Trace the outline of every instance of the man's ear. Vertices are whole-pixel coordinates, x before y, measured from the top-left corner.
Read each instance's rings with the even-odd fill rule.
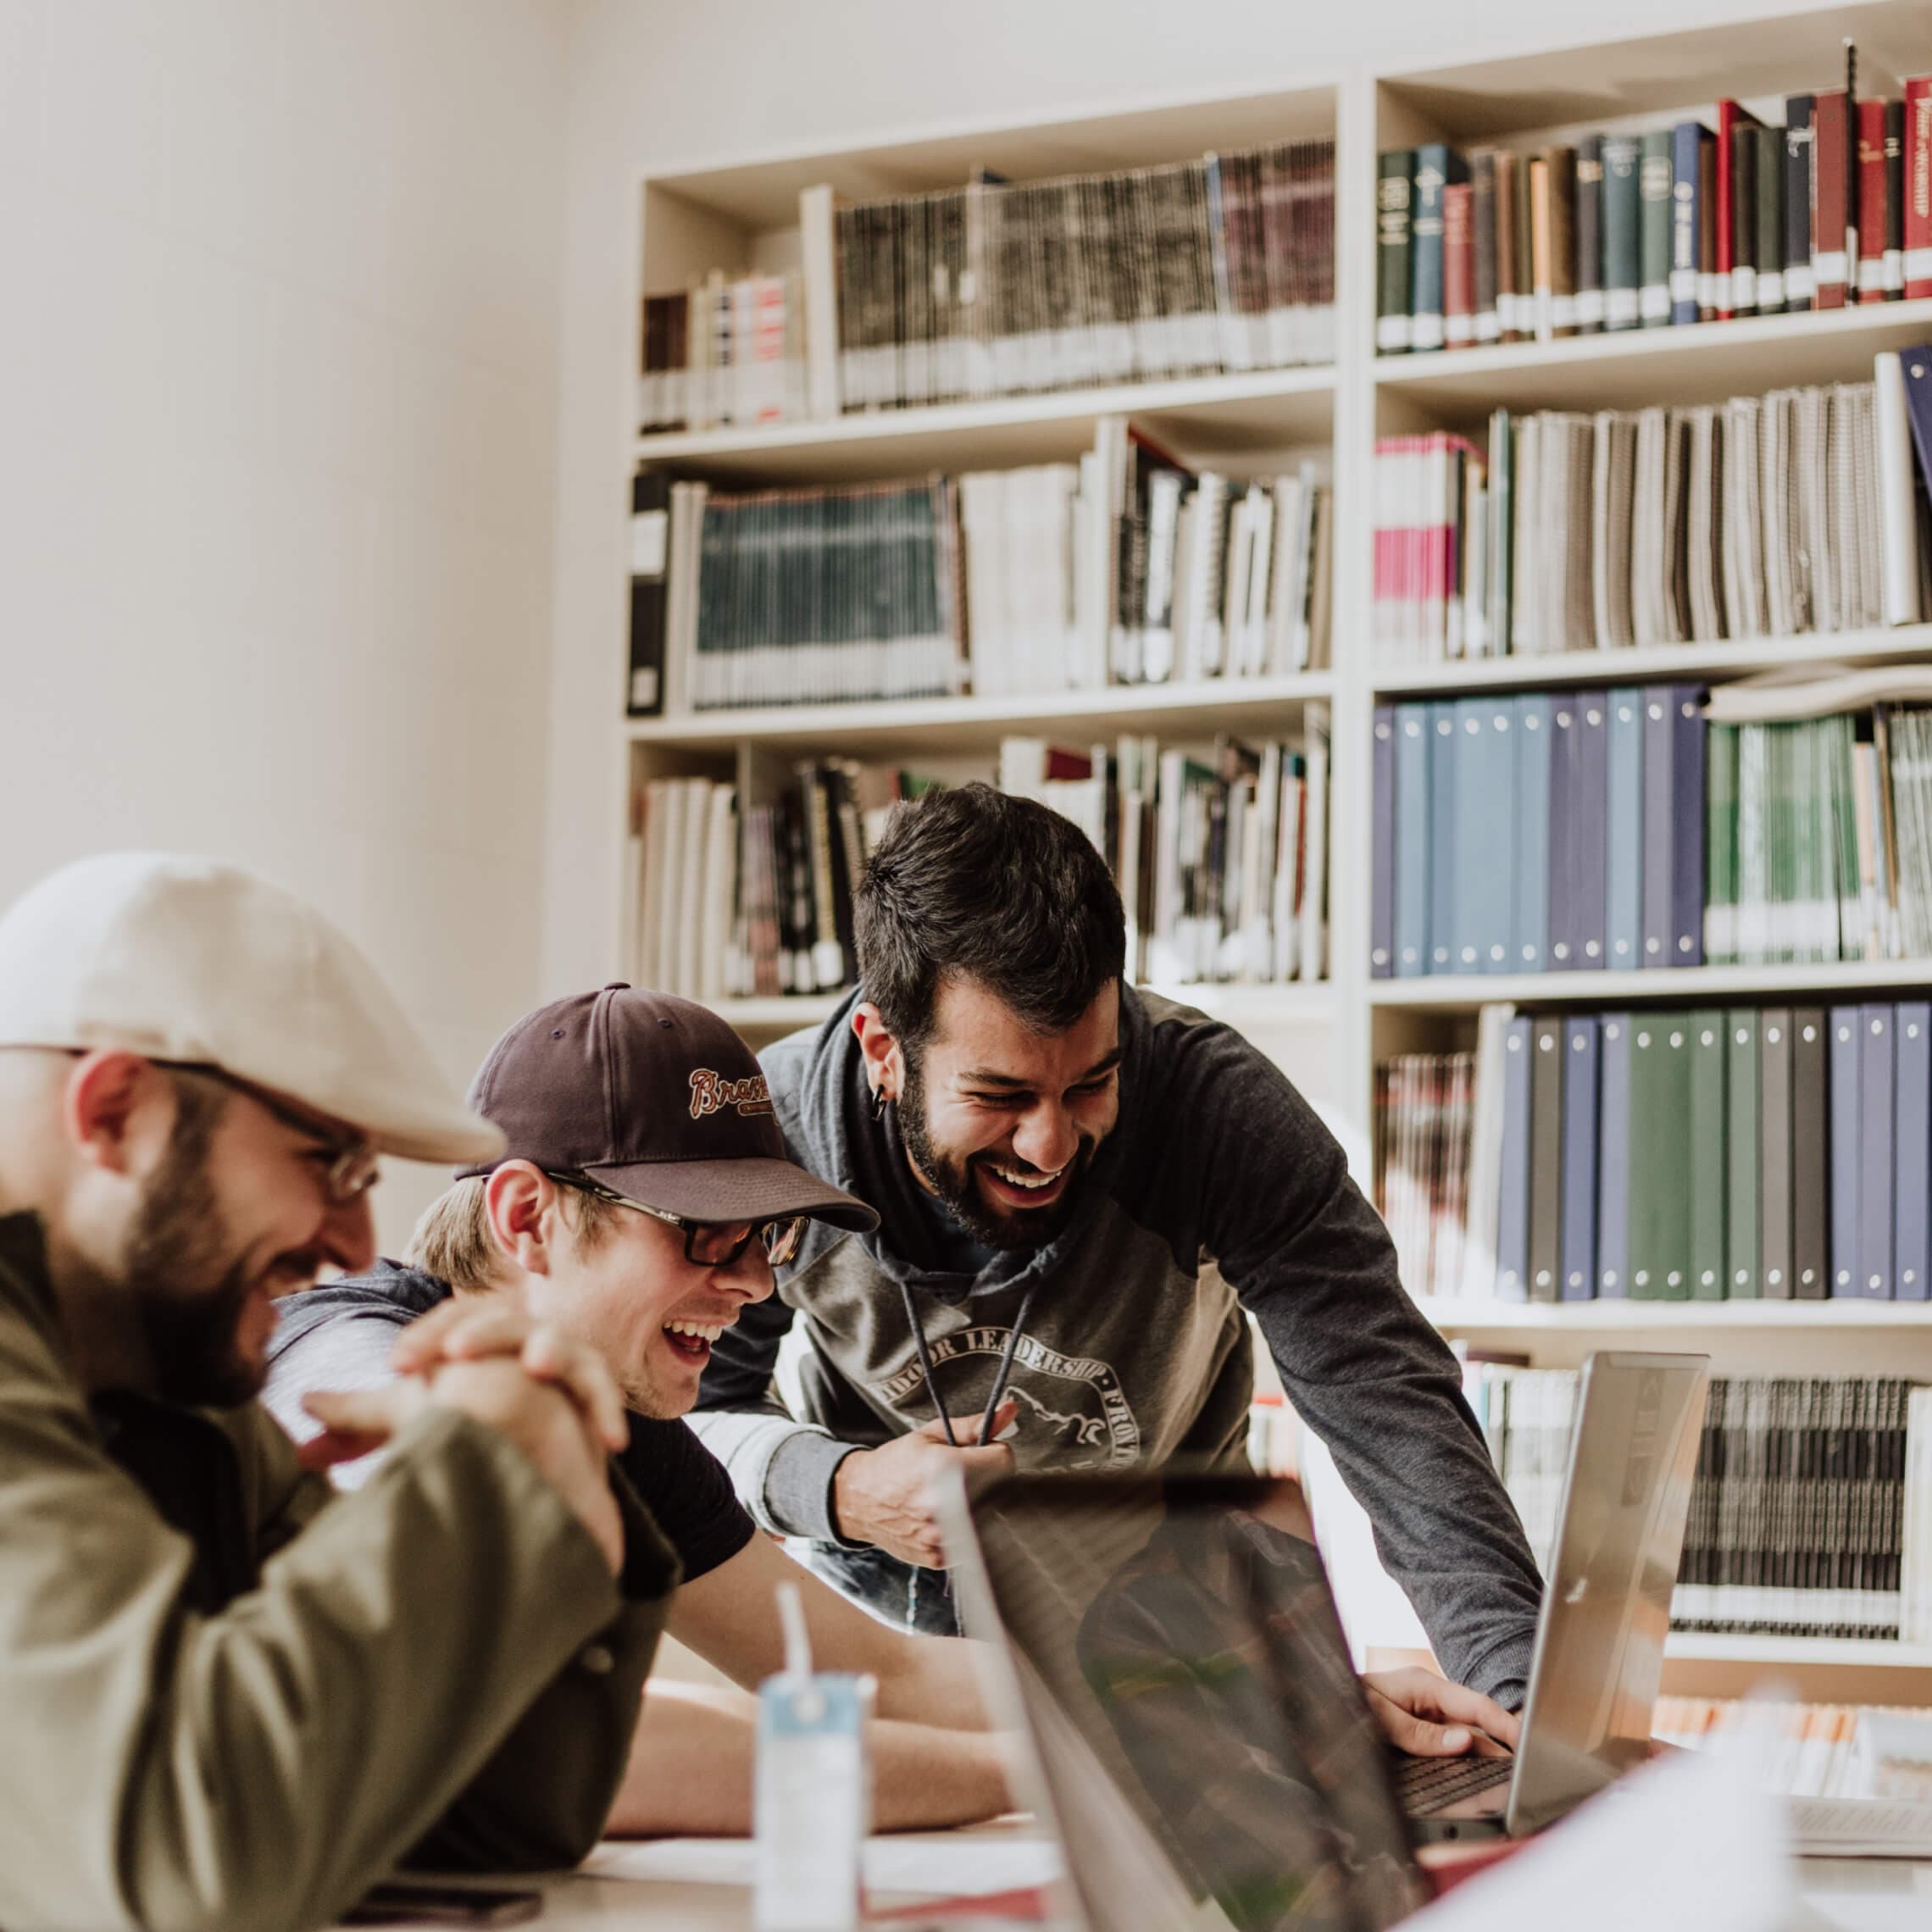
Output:
[[[511,1159],[494,1169],[486,1180],[485,1200],[486,1214],[494,1242],[502,1257],[531,1274],[547,1274],[549,1259],[562,1224],[558,1185],[527,1159]]]
[[[101,1169],[122,1174],[142,1173],[164,1152],[171,1139],[179,1102],[164,1070],[142,1056],[125,1050],[106,1049],[85,1053],[75,1061],[62,1094],[64,1125],[83,1160]]]
[[[875,1004],[863,1002],[853,1011],[851,1024],[866,1063],[869,1080],[875,1098],[896,1101],[903,1091],[903,1059],[896,1039],[888,1030]]]

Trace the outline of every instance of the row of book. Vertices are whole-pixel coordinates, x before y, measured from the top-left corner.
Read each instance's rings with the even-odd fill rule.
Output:
[[[1702,1748],[1727,1734],[1742,1734],[1748,1743],[1761,1788],[1794,1797],[1886,1798],[1921,1802],[1932,1798],[1932,1713],[1913,1707],[1774,1702],[1672,1696],[1657,1698],[1652,1714],[1652,1735],[1659,1740],[1686,1751]]]
[[[1169,985],[1217,982],[1272,983],[1318,980],[1324,976],[1329,733],[1324,708],[1312,706],[1302,741],[1250,746],[1223,734],[1205,759],[1147,737],[1127,736],[1081,752],[1018,736],[1002,741],[997,779],[1002,790],[1048,803],[1084,828],[1112,868],[1126,913],[1129,976],[1144,984]]]
[[[1692,1632],[1916,1641],[1932,1623],[1932,1574],[1925,1561],[1932,1523],[1932,1391],[1896,1379],[1713,1377],[1709,1389],[1672,1611],[1672,1629]],[[1468,1364],[1465,1387],[1541,1569],[1549,1572],[1579,1380],[1575,1369],[1540,1369],[1491,1361]]]
[[[1320,139],[1209,154],[1197,160],[1016,183],[980,169],[962,186],[845,204],[824,185],[800,194],[800,270],[793,276],[711,277],[702,287],[646,297],[640,426],[654,432],[735,421],[780,421],[1135,380],[1327,363],[1334,358],[1334,142]],[[725,372],[749,366],[760,414],[724,414],[746,400]]]
[[[1484,445],[1443,431],[1379,439],[1374,464],[1373,647],[1384,663],[1417,663],[1852,631],[1919,621],[1928,608],[1922,486],[1913,456],[1932,440],[1932,350],[1877,357],[1875,382],[1791,389],[1709,405],[1635,411],[1493,413]]]
[[[1932,693],[1924,673],[1906,669],[1723,687],[1714,695],[1683,685],[1417,702],[1378,708],[1372,727],[1371,974],[1376,977],[1687,968],[1708,963],[1802,963],[1932,957],[1932,713],[1889,697],[1815,718],[1752,717],[1813,700],[1828,708],[1875,692]]]
[[[1761,117],[1736,99],[1720,99],[1709,114],[1644,131],[1594,134],[1525,153],[1494,147],[1464,153],[1440,142],[1380,154],[1376,213],[1378,276],[1376,347],[1384,354],[1704,322],[1932,294],[1932,80],[1906,80],[1903,100],[1856,99],[1852,87],[1793,95]]]
[[[639,429],[645,433],[792,422],[808,414],[802,278],[797,271],[727,279],[720,270],[691,289],[647,298],[643,306],[642,364],[638,403]]]
[[[1476,1052],[1391,1061],[1377,1089],[1376,1194],[1412,1291],[1430,1296],[1554,1302],[1609,1298],[1685,1300],[1849,1298],[1926,1301],[1932,1285],[1932,1006],[1911,1002],[1520,1015],[1501,1005],[1482,1010]]]
[[[1245,480],[1186,467],[1121,418],[1105,418],[1082,461],[892,484],[727,493],[651,471],[634,480],[628,708],[632,716],[708,708],[960,694],[997,697],[1143,683],[1289,675],[1327,662],[1332,581],[1331,491],[1307,464],[1286,475]]]
[[[1321,978],[1325,952],[1328,723],[1316,707],[1302,741],[1248,746],[1224,736],[1207,760],[1135,736],[1079,752],[1019,736],[1002,742],[996,775],[1002,790],[1041,800],[1080,825],[1110,864],[1127,914],[1129,976],[1141,983],[1273,982]],[[636,981],[697,1000],[808,994],[847,986],[854,978],[852,891],[895,807],[941,782],[903,768],[835,757],[787,765],[749,745],[740,747],[735,782],[705,776],[649,779],[632,789],[626,934]]]

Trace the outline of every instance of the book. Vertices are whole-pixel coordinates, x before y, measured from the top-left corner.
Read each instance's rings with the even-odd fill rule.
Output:
[[[1932,1006],[1923,1001],[1900,1003],[1895,1015],[1894,1240],[1895,1298],[1902,1302],[1932,1299]]]
[[[1794,1299],[1824,1299],[1829,1285],[1829,1169],[1828,1143],[1829,1116],[1829,1023],[1823,1008],[1798,1008],[1792,1013],[1792,1274]]]
[[[1502,1136],[1497,1212],[1496,1298],[1522,1302],[1530,1299],[1530,1230],[1532,1067],[1535,1029],[1530,1019],[1516,1016],[1507,1025],[1504,1056],[1504,1122]]]
[[[1905,80],[1902,172],[1902,292],[1907,300],[1932,296],[1932,77],[1914,77]]]
[[[1594,1015],[1572,1015],[1563,1023],[1562,1066],[1563,1118],[1561,1157],[1558,1299],[1566,1302],[1595,1298],[1598,1263],[1596,1216],[1599,1161],[1599,1024]]]
[[[1859,1009],[1859,1270],[1853,1286],[1860,1299],[1893,1299],[1894,1172],[1892,1144],[1895,1125],[1896,1063],[1892,1008],[1880,1004],[1868,1004]]]
[[[1412,269],[1410,305],[1411,347],[1424,351],[1441,348],[1445,343],[1444,188],[1467,180],[1466,164],[1459,153],[1442,142],[1420,144],[1417,148],[1411,206]]]
[[[1704,158],[1713,137],[1698,121],[1686,120],[1677,123],[1673,131],[1673,212],[1670,288],[1672,323],[1679,326],[1700,320],[1700,280],[1702,234],[1712,218],[1705,201],[1703,182]]]
[[[625,714],[635,717],[662,715],[665,704],[665,675],[669,614],[668,567],[670,537],[670,482],[662,473],[645,472],[633,479],[630,527],[630,580]]]
[[[1604,327],[1612,331],[1638,327],[1641,323],[1641,291],[1644,278],[1642,230],[1643,211],[1640,179],[1641,142],[1633,136],[1604,136],[1601,145]],[[1579,232],[1579,249],[1585,246]]]
[[[1631,1066],[1631,1013],[1607,1012],[1599,1018],[1598,1039],[1597,1206],[1596,1221],[1598,1298],[1627,1298],[1630,1291],[1629,1270],[1632,1162]]]
[[[1377,188],[1377,298],[1376,348],[1380,353],[1402,353],[1413,346],[1411,296],[1413,240],[1411,221],[1416,153],[1413,148],[1382,152],[1379,158]]]
[[[1501,335],[1499,291],[1497,154],[1492,150],[1482,150],[1470,158],[1472,190],[1474,306],[1474,340],[1480,344],[1497,341]]]
[[[1563,1104],[1565,1064],[1564,1021],[1547,1015],[1533,1020],[1530,1109],[1535,1125],[1529,1155],[1529,1301],[1552,1303],[1560,1299],[1562,1219],[1563,1199],[1565,1109]]]
[[[1853,187],[1859,244],[1857,261],[1848,270],[1855,277],[1857,302],[1881,302],[1886,298],[1885,257],[1887,223],[1886,104],[1881,100],[1861,100],[1856,103],[1857,175]]]
[[[1811,214],[1813,305],[1822,310],[1846,305],[1849,277],[1856,273],[1856,262],[1847,258],[1847,234],[1855,223],[1853,184],[1849,177],[1846,159],[1853,123],[1850,104],[1843,90],[1818,92],[1813,97]]]
[[[1673,206],[1672,135],[1668,128],[1649,130],[1641,136],[1638,179],[1641,270],[1639,306],[1641,325],[1646,328],[1668,326],[1672,320],[1670,284]]]
[[[1474,238],[1473,186],[1464,181],[1446,184],[1441,192],[1444,345],[1449,347],[1470,347],[1476,339],[1476,276]]]
[[[1574,227],[1570,241],[1576,330],[1580,334],[1603,332],[1607,312],[1603,280],[1604,255],[1603,203],[1604,185],[1603,141],[1601,136],[1587,135],[1579,139],[1568,166],[1572,169]]]
[[[1728,1200],[1726,1091],[1728,1054],[1724,1014],[1713,1009],[1690,1012],[1686,1017],[1690,1065],[1690,1299],[1720,1300],[1726,1299],[1726,1216]]]
[[[1533,331],[1533,317],[1525,311],[1530,292],[1521,272],[1522,251],[1520,240],[1527,203],[1527,180],[1518,155],[1503,149],[1494,155],[1496,192],[1496,268],[1498,340],[1507,343],[1521,340]]]
[[[1755,309],[1755,207],[1756,117],[1733,98],[1722,98],[1715,104],[1715,202],[1710,215],[1714,230],[1717,317],[1723,320]],[[1749,255],[1740,252],[1748,242]]]
[[[1792,1053],[1790,1009],[1766,1008],[1760,1023],[1759,1144],[1762,1171],[1759,1246],[1761,1296],[1766,1299],[1792,1299]]]
[[[1784,201],[1785,219],[1785,297],[1787,310],[1810,310],[1815,299],[1812,225],[1814,193],[1813,180],[1813,95],[1797,94],[1785,97]]]
[[[1393,706],[1377,706],[1371,730],[1373,851],[1378,855],[1394,855],[1395,842],[1396,713]],[[1395,866],[1377,859],[1371,895],[1371,976],[1390,978],[1396,971],[1395,907]]]
[[[1688,1023],[1682,1013],[1635,1013],[1631,1018],[1630,1107],[1631,1191],[1629,1266],[1631,1298],[1681,1300],[1689,1297],[1690,1269],[1690,1062]]]
[[[1854,1005],[1832,1008],[1828,1015],[1830,1229],[1828,1259],[1830,1295],[1848,1299],[1858,1296],[1863,1276],[1859,1249],[1863,1109],[1860,1085],[1863,1044],[1859,1008]]]
[[[1726,1032],[1725,1106],[1726,1129],[1725,1257],[1727,1299],[1755,1299],[1761,1295],[1760,1243],[1762,1224],[1759,1012],[1749,1008],[1728,1010],[1724,1016]]]
[[[1786,308],[1784,269],[1785,243],[1785,129],[1766,125],[1753,130],[1757,150],[1753,164],[1756,192],[1755,224],[1755,308],[1757,314],[1778,314]]]

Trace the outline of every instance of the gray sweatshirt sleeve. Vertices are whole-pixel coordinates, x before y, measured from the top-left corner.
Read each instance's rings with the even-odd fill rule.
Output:
[[[1261,1328],[1294,1409],[1327,1443],[1345,1482],[1369,1515],[1382,1563],[1410,1597],[1446,1672],[1515,1709],[1524,1697],[1541,1585],[1518,1520],[1462,1392],[1459,1364],[1403,1291],[1389,1233],[1349,1176],[1341,1149],[1289,1082],[1257,1051],[1225,1028],[1193,1030],[1174,1075],[1177,1089],[1164,1117],[1193,1124],[1188,1176],[1197,1194],[1203,1244]]]

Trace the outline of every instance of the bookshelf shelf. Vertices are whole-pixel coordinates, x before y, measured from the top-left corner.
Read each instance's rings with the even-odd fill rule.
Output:
[[[633,743],[727,747],[748,741],[780,752],[837,748],[991,748],[1009,733],[1059,730],[1085,737],[1142,731],[1187,737],[1225,728],[1255,733],[1295,718],[1307,703],[1332,699],[1335,681],[1329,673],[1316,672],[1291,677],[1115,686],[1092,691],[706,712],[625,723],[625,736]]]
[[[1731,1635],[1672,1631],[1666,1638],[1666,1657],[1671,1660],[1751,1663],[1776,1665],[1831,1665],[1885,1668],[1932,1670],[1932,1645],[1886,1640]]]
[[[1513,408],[1635,408],[1706,402],[1788,386],[1869,378],[1873,354],[1932,340],[1932,299],[1867,304],[1840,309],[1573,337],[1546,343],[1518,343],[1378,358],[1372,370],[1379,393],[1399,393],[1424,409],[1447,419],[1460,419],[1500,403]]]
[[[1221,458],[1274,459],[1290,447],[1330,440],[1336,376],[1331,366],[1268,370],[847,415],[833,420],[641,436],[635,443],[636,461],[728,480],[825,482],[1073,460],[1091,445],[1102,416],[1128,414],[1185,453],[1210,449]]]
[[[1731,999],[1767,1002],[1876,995],[1932,985],[1932,960],[1807,965],[1724,966],[1632,972],[1587,972],[1484,976],[1453,975],[1374,982],[1368,997],[1374,1008],[1447,1013],[1467,1012],[1498,1000],[1525,1006],[1612,1006],[1631,1003],[1691,1007]]]
[[[1513,1303],[1474,1298],[1423,1299],[1416,1305],[1436,1329],[1447,1335],[1477,1333],[1496,1335],[1623,1334],[1638,1330],[1657,1338],[1752,1330],[1831,1330],[1853,1331],[1904,1329],[1932,1330],[1932,1303],[1851,1300],[1701,1302],[1597,1301],[1556,1304]]]
[[[1377,665],[1370,672],[1372,688],[1379,696],[1398,697],[1452,691],[1552,688],[1741,677],[1774,669],[1829,661],[1865,665],[1922,661],[1932,649],[1932,625],[1916,625],[1890,629],[1638,649],[1521,656],[1412,665]]]

